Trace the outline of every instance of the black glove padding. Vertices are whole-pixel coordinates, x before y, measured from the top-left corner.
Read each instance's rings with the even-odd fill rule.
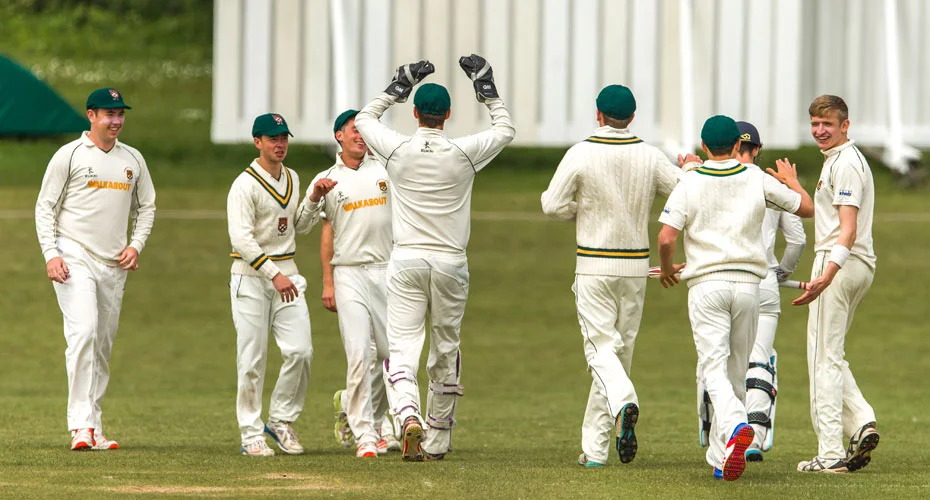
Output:
[[[422,60],[414,63],[403,65],[398,68],[393,80],[385,92],[396,97],[396,102],[401,103],[406,101],[413,87],[421,81],[428,75],[435,71],[434,65],[427,60]]]
[[[480,102],[485,102],[485,100],[499,97],[493,78],[493,70],[486,60],[482,57],[472,53],[470,56],[464,56],[459,59],[460,66],[466,74],[473,82],[476,93],[477,100]]]

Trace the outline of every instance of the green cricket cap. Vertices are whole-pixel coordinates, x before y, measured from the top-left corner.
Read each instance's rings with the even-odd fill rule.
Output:
[[[119,108],[132,109],[123,100],[122,94],[113,88],[101,88],[93,91],[87,98],[86,105],[86,109],[108,109]]]
[[[726,148],[731,147],[737,143],[740,139],[741,133],[736,123],[732,118],[722,115],[716,115],[707,119],[702,127],[701,138],[705,145],[709,148]]]
[[[596,105],[598,110],[605,115],[611,118],[619,120],[625,120],[630,118],[636,110],[636,101],[630,89],[622,85],[613,84],[606,87],[601,90],[596,100]]]
[[[414,95],[414,106],[420,113],[432,115],[445,115],[451,106],[451,101],[450,96],[446,88],[440,85],[433,83],[428,83],[421,86]]]
[[[350,109],[340,114],[335,120],[333,128],[334,133],[342,129],[345,124],[351,119],[355,117],[359,112],[358,110]]]
[[[286,122],[280,114],[274,113],[266,113],[255,118],[252,129],[252,137],[258,137],[263,135],[268,136],[276,136],[285,133],[294,136],[289,130]]]

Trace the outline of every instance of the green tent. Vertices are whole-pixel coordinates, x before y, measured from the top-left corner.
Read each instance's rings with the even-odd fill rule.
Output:
[[[76,111],[62,98],[45,83],[34,76],[30,71],[4,56],[0,53],[0,136],[37,136],[79,133],[89,128],[87,119]]]

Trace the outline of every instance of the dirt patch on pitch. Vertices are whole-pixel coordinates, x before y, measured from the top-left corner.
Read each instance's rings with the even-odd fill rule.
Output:
[[[259,498],[263,492],[278,491],[324,491],[337,490],[342,491],[358,489],[355,485],[346,485],[341,481],[317,475],[286,473],[271,473],[260,476],[262,480],[278,482],[275,484],[269,484],[261,486],[185,486],[163,485],[141,485],[102,487],[97,489],[104,491],[125,494],[151,495],[155,494],[172,495],[217,495],[222,496],[228,494],[252,494]]]

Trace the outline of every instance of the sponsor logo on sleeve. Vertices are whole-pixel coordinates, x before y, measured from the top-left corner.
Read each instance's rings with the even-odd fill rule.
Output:
[[[668,214],[672,213],[671,212],[671,210],[667,207],[666,206],[663,210],[663,213]]]
[[[842,197],[852,197],[853,193],[852,190],[846,189],[842,189],[838,191],[838,195]]]

